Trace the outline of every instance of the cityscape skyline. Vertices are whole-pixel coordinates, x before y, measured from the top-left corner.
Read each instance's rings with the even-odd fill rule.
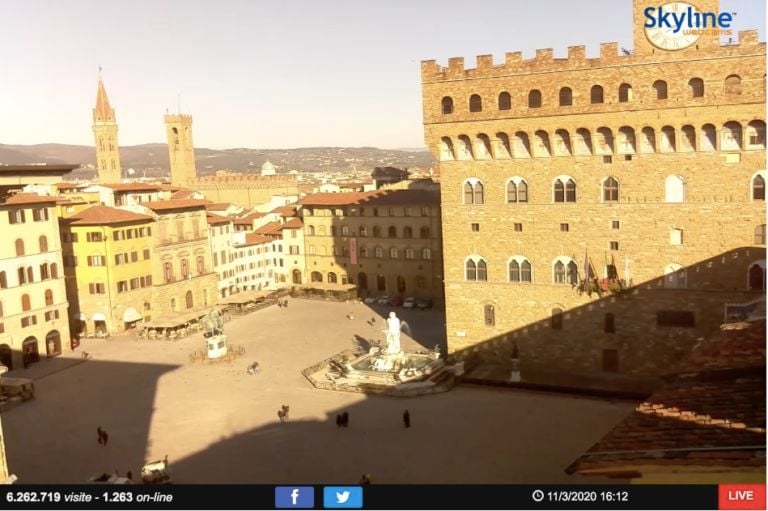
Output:
[[[372,146],[386,148],[423,148],[419,62],[433,59],[445,66],[449,57],[463,56],[471,68],[476,55],[491,53],[498,64],[506,51],[522,51],[524,58],[532,58],[537,48],[553,48],[555,58],[565,57],[569,45],[586,45],[588,58],[599,54],[599,43],[617,41],[621,47],[631,49],[631,2],[588,0],[572,3],[550,1],[550,8],[514,3],[491,2],[484,11],[495,15],[466,16],[465,5],[454,2],[389,3],[385,6],[341,0],[320,4],[300,2],[274,6],[232,0],[215,6],[221,17],[211,16],[213,8],[170,1],[155,5],[142,1],[130,10],[88,1],[51,5],[28,1],[0,22],[0,55],[6,70],[0,101],[5,120],[0,125],[0,144],[58,143],[92,145],[91,112],[95,102],[99,66],[120,128],[119,143],[124,146],[165,141],[162,114],[179,110],[194,115],[195,146],[219,149],[241,147],[272,149],[323,146]],[[723,0],[720,9],[735,12],[734,31],[757,28],[764,41],[764,3],[744,0]],[[136,30],[116,30],[116,23]],[[31,37],[30,26],[37,27],[37,36]]]

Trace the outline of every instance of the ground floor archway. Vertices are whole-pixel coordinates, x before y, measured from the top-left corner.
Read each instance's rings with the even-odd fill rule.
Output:
[[[314,282],[323,282],[323,278],[321,273],[316,271],[315,271],[311,273],[311,281]]]
[[[62,351],[61,344],[61,336],[59,330],[53,330],[46,335],[46,353],[48,358],[56,356],[61,355]]]
[[[0,344],[0,364],[8,368],[9,371],[13,370],[13,358],[12,351],[11,347],[7,344]]]
[[[386,279],[384,275],[383,275],[378,274],[376,278],[377,280],[377,290],[380,291],[386,291]]]
[[[295,284],[301,284],[302,282],[302,273],[300,270],[296,269],[292,271],[292,283]]]
[[[25,368],[29,365],[40,361],[39,349],[38,345],[38,341],[35,337],[31,336],[23,341],[22,345],[23,363]]]
[[[358,288],[362,290],[367,290],[368,288],[367,276],[365,272],[360,272],[357,277],[358,281]]]

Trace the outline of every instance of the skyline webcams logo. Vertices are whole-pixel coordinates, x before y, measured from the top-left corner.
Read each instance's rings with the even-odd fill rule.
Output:
[[[656,7],[648,7],[643,11],[646,19],[644,25],[645,29],[654,28],[668,29],[673,34],[678,34],[682,31],[682,35],[732,35],[731,25],[735,13],[727,12],[700,11],[696,6],[682,2],[673,2]]]
[[[731,24],[736,13],[728,12],[719,13],[710,11],[702,12],[694,5],[686,2],[676,1],[663,4],[657,7],[648,7],[643,10],[645,21],[643,25],[646,37],[657,48],[669,51],[675,51],[690,47],[697,42],[703,36],[711,36],[716,37],[732,35]]]

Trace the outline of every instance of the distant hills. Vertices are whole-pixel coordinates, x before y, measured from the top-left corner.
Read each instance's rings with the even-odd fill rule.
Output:
[[[217,170],[226,169],[242,172],[259,172],[263,163],[268,160],[276,166],[279,172],[297,171],[369,171],[376,167],[387,166],[410,168],[430,168],[436,164],[427,149],[381,149],[370,147],[353,148],[339,147],[317,147],[313,148],[279,149],[259,149],[239,148],[220,150],[195,148],[196,163],[199,176],[212,174]],[[95,147],[63,144],[10,145],[0,144],[0,164],[65,163],[79,163],[84,167],[71,173],[70,178],[91,178],[95,173]],[[169,175],[169,159],[167,146],[163,144],[144,144],[133,146],[124,146],[120,148],[121,164],[124,171],[130,168],[134,169],[136,177],[155,177]]]

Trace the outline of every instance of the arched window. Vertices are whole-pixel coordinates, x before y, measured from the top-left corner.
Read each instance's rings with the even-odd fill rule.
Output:
[[[397,230],[395,226],[390,226],[388,229],[388,237],[391,238],[396,238],[397,236]]]
[[[313,271],[311,274],[311,282],[322,282],[323,278],[321,273],[317,271]]]
[[[374,227],[373,225],[373,237],[377,238],[381,237],[381,228],[379,225],[375,225]]]
[[[410,226],[406,226],[403,230],[403,237],[406,238],[413,238],[413,231],[411,227]]]
[[[693,98],[704,97],[704,83],[702,79],[698,78],[693,78],[689,80],[688,84],[690,88],[691,96]]]
[[[753,177],[752,182],[752,199],[765,201],[765,179],[762,175],[758,174]]]
[[[27,270],[27,282],[31,283],[34,282],[33,268],[30,266],[31,267],[27,267],[26,272]]]
[[[517,283],[521,282],[525,282],[529,283],[532,282],[532,267],[530,262],[527,258],[520,256],[514,256],[509,260],[508,267],[508,275],[509,281]]]
[[[553,283],[558,284],[567,284],[574,285],[578,284],[578,266],[573,259],[566,257],[560,257],[554,262],[553,269]]]
[[[766,278],[765,261],[760,261],[752,264],[748,271],[748,287],[750,291],[764,291],[766,288]]]
[[[754,245],[766,245],[766,224],[761,224],[755,228],[754,233]],[[2,279],[4,275],[0,275],[0,286],[2,283]]]
[[[420,229],[420,238],[424,239],[428,239],[430,236],[430,230],[428,226],[422,226]]]
[[[741,80],[740,76],[733,74],[726,77],[724,85],[724,90],[727,95],[737,95],[741,94],[742,90]]]
[[[498,106],[499,110],[511,110],[511,95],[507,92],[500,92],[498,99]]]
[[[760,120],[754,120],[749,122],[746,129],[746,141],[748,149],[766,149],[766,126],[764,121]]]
[[[684,289],[686,286],[686,270],[679,264],[673,263],[666,266],[664,270],[664,287],[671,289]]]
[[[23,311],[30,311],[31,309],[31,303],[30,296],[27,294],[23,294],[21,298],[22,310]]]
[[[46,289],[44,295],[44,299],[46,307],[47,306],[53,305],[53,294],[52,290],[48,289]]]
[[[620,103],[626,102],[630,102],[632,99],[632,86],[626,83],[624,83],[619,86],[618,95],[618,99]]]
[[[442,98],[441,104],[442,110],[442,114],[446,115],[448,114],[452,114],[454,109],[453,106],[453,99],[447,96]]]
[[[315,234],[315,226],[308,226],[308,235],[310,236],[314,236]]]
[[[19,281],[19,285],[25,284],[27,282],[26,275],[26,270],[24,267],[20,267],[17,271],[18,281]]]
[[[591,87],[590,96],[591,104],[599,104],[604,103],[604,94],[603,87],[599,85],[595,85]]]
[[[185,301],[186,309],[192,309],[194,304],[193,295],[192,291],[190,290],[186,292],[185,297]]]
[[[615,317],[613,313],[606,313],[604,317],[604,333],[615,333]]]
[[[664,126],[661,130],[661,137],[660,152],[665,153],[670,153],[676,151],[676,146],[675,129],[671,126]]]
[[[404,250],[404,256],[406,260],[413,260],[415,257],[415,253],[413,249],[409,247]]]
[[[609,177],[604,180],[603,185],[603,202],[619,202],[619,184],[617,180],[613,177]]]
[[[568,87],[562,87],[559,92],[559,106],[571,106],[573,103],[573,98],[572,89]]]
[[[390,259],[397,259],[398,257],[398,248],[396,247],[391,247],[389,251],[389,255]]]
[[[484,312],[485,324],[488,326],[495,326],[495,306],[488,304],[484,305]]]
[[[557,129],[554,136],[553,151],[555,156],[571,156],[571,147],[570,136],[568,131],[564,129]]]
[[[551,311],[550,325],[552,330],[562,330],[563,326],[563,310],[560,308],[552,308]]]
[[[467,135],[458,135],[458,160],[471,160],[474,158],[471,141]]]
[[[39,268],[40,272],[41,280],[45,280],[49,278],[49,268],[48,263],[42,263]]]
[[[429,248],[423,248],[421,253],[423,261],[424,260],[430,260],[431,258],[431,249]]]
[[[8,287],[7,280],[6,272],[1,270],[0,275],[0,289],[4,289]]]
[[[572,178],[565,176],[559,176],[555,181],[553,186],[554,196],[554,203],[572,203],[576,202],[576,185]]]
[[[48,251],[48,243],[47,238],[44,234],[39,237],[39,248],[41,253],[49,252]]]
[[[21,238],[15,240],[15,246],[16,256],[23,256],[25,255],[25,251],[24,242]]]
[[[484,204],[484,188],[482,182],[475,178],[471,178],[464,183],[463,191],[464,199],[464,204]]]
[[[333,284],[337,283],[337,276],[335,272],[329,272],[327,275],[327,282],[329,283],[333,283]]]
[[[476,94],[470,95],[469,104],[469,112],[482,112],[482,100],[480,96]]]
[[[452,141],[451,141],[450,137],[442,137],[440,144],[440,161],[451,161],[455,159],[455,155]]]
[[[639,148],[641,153],[654,153],[656,150],[656,141],[655,130],[651,127],[645,126],[641,131],[640,143]]]
[[[466,280],[471,281],[487,281],[487,265],[484,259],[478,256],[474,256],[467,259],[465,263],[465,272]]]
[[[318,229],[318,234],[321,236],[325,236],[326,234],[326,228],[324,225],[320,225]],[[327,211],[326,212],[327,214]]]
[[[706,124],[702,126],[701,131],[700,145],[699,150],[702,151],[715,151],[717,147],[717,131],[715,126],[711,124]]]
[[[729,121],[724,124],[723,127],[721,139],[721,150],[740,150],[742,147],[742,128],[741,124],[735,121]]]
[[[619,128],[617,149],[620,154],[632,154],[636,153],[636,138],[634,129],[628,126],[623,126]]]
[[[528,108],[540,108],[542,105],[542,96],[539,90],[534,89],[529,92],[528,99]]]
[[[507,184],[507,203],[528,203],[528,186],[526,181],[521,178],[511,178]]]
[[[684,202],[685,196],[685,181],[681,176],[675,175],[671,175],[666,178],[665,183],[665,202],[670,203],[680,203]]]
[[[653,83],[653,88],[655,92],[656,98],[658,100],[667,100],[667,83],[662,80],[658,80]]]
[[[680,142],[680,152],[691,152],[696,151],[696,137],[695,128],[691,125],[684,125],[681,129],[682,134]]]

